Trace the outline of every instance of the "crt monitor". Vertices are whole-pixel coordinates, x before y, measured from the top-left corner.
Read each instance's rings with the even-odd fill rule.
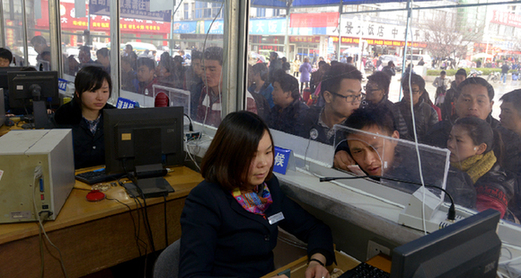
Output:
[[[183,145],[183,107],[159,107],[155,108],[115,109],[103,109],[106,172],[110,174],[135,172],[138,178],[160,176],[164,171],[164,166],[182,165],[185,157]]]
[[[488,277],[495,278],[498,266],[501,247],[501,242],[496,232],[501,213],[495,210],[489,209],[459,221],[451,225],[398,247],[393,250],[391,272],[391,278],[398,277],[404,278],[411,277],[471,277],[475,278]]]
[[[39,72],[37,71],[18,71],[16,72],[8,72],[9,102],[10,108],[25,108],[29,105],[31,101],[43,101],[56,106],[60,104],[58,85],[58,75],[56,71]]]

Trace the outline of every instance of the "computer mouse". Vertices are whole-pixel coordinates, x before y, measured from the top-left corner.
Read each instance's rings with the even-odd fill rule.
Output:
[[[6,119],[4,123],[6,126],[11,127],[15,125],[14,121],[13,121],[10,119]]]

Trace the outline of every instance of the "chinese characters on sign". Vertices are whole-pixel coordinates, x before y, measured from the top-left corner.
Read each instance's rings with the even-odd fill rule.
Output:
[[[493,12],[493,16],[491,22],[493,23],[510,26],[519,27],[521,28],[521,15],[518,15],[506,12],[503,12],[495,10]]]
[[[403,26],[365,21],[354,20],[344,15],[342,16],[341,36],[352,37],[361,36],[365,39],[386,40],[402,40],[405,36],[406,28]],[[413,40],[415,42],[420,42],[424,41],[425,34],[420,29],[412,28],[412,35],[409,31],[409,40]],[[339,35],[338,34],[331,34],[333,35]]]

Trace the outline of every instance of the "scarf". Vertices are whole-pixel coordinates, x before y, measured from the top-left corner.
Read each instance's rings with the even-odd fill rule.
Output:
[[[457,163],[451,163],[454,167],[458,169],[467,173],[471,178],[474,184],[481,177],[486,173],[493,167],[497,160],[495,156],[493,150],[481,155],[475,155]]]
[[[264,212],[269,206],[273,201],[269,188],[268,188],[265,183],[256,187],[253,192],[245,193],[240,191],[239,187],[234,188],[231,193],[238,202],[246,211],[264,216]]]

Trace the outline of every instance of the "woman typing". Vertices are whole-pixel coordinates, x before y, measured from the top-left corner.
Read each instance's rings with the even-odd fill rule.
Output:
[[[274,270],[273,251],[277,242],[278,226],[308,243],[309,265],[306,272],[306,277],[330,277],[325,266],[334,262],[334,253],[331,232],[328,226],[315,218],[286,196],[280,189],[278,180],[272,173],[274,158],[274,144],[267,125],[256,115],[245,111],[228,114],[220,125],[216,134],[202,161],[201,172],[205,180],[192,190],[187,198],[181,218],[182,233],[181,244],[180,277],[259,277]]]

